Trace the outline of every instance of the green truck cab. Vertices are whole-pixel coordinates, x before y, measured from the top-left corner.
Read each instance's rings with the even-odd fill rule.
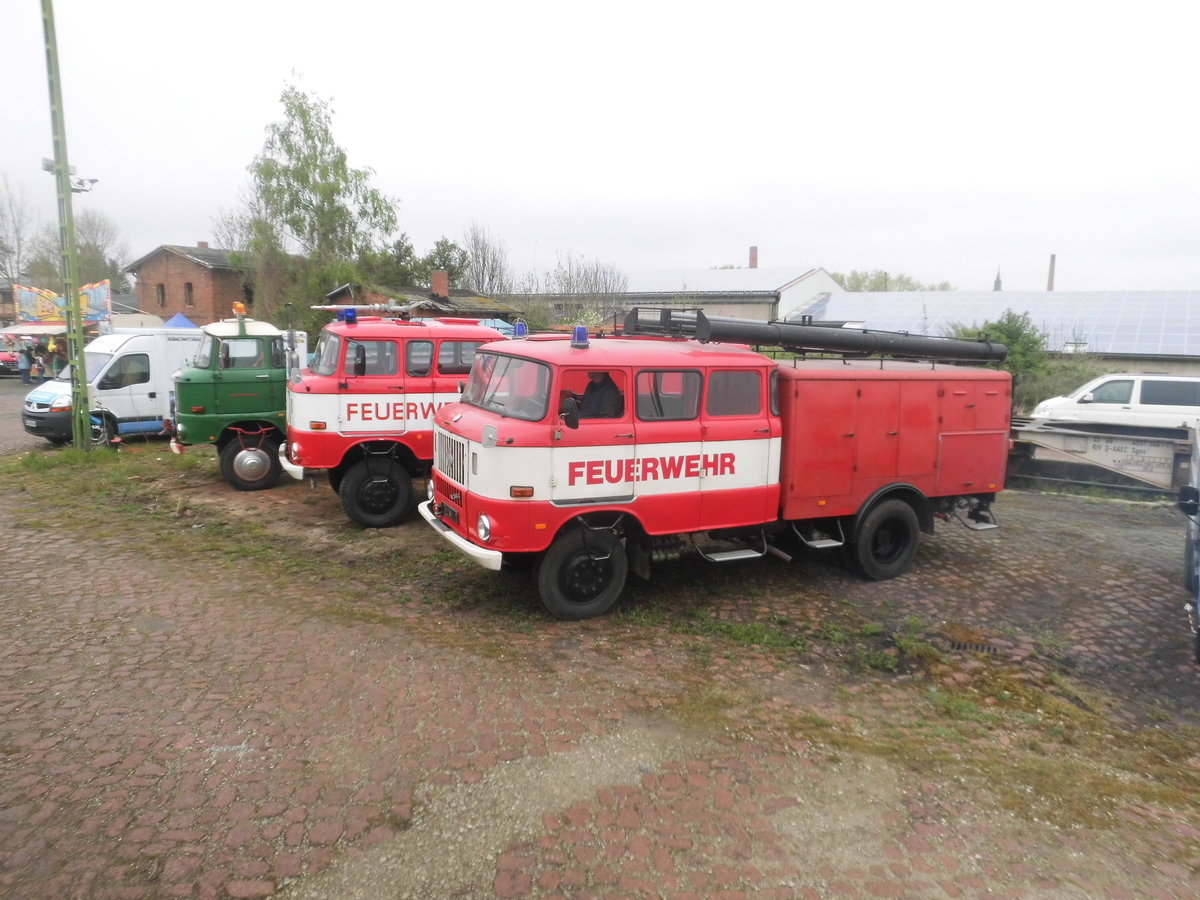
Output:
[[[181,454],[186,446],[210,444],[217,448],[222,476],[234,489],[246,491],[259,490],[275,485],[281,470],[277,451],[286,433],[286,382],[291,371],[306,360],[306,337],[303,332],[286,332],[266,322],[257,321],[243,315],[206,325],[194,360],[176,373],[173,451]]]

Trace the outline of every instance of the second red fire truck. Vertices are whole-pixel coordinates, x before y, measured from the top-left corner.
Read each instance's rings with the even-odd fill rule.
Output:
[[[310,367],[292,376],[287,387],[287,442],[280,449],[280,464],[293,478],[302,479],[306,471],[325,470],[348,518],[365,527],[388,527],[396,524],[412,509],[412,478],[426,474],[433,454],[432,419],[437,408],[458,398],[479,345],[503,339],[501,332],[469,318],[410,319],[399,316],[359,316],[355,308],[339,308],[336,319],[321,330]]]
[[[619,599],[629,570],[648,578],[652,565],[694,552],[713,563],[786,552],[789,540],[817,548],[843,547],[859,570],[872,580],[895,577],[909,569],[922,532],[933,533],[935,518],[957,518],[973,529],[995,528],[990,504],[1003,487],[1010,439],[1011,377],[1002,370],[914,361],[924,359],[984,362],[1003,360],[1007,350],[998,344],[803,325],[706,318],[701,312],[633,310],[626,319],[623,338],[589,340],[586,335],[534,336],[481,347],[461,401],[441,406],[434,417],[436,447],[428,501],[420,505],[421,515],[450,543],[487,569],[533,566],[542,604],[558,618],[580,619],[603,614]],[[623,397],[615,416],[585,418],[587,385],[605,372]],[[797,356],[774,360],[745,345],[785,347]],[[812,351],[841,353],[841,358],[805,358]]]

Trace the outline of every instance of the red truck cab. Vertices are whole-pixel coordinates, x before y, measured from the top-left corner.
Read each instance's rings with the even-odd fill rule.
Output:
[[[470,371],[475,351],[482,344],[504,338],[500,332],[468,318],[412,319],[345,315],[323,327],[310,366],[292,377],[287,386],[287,441],[280,451],[281,466],[297,480],[314,470],[325,470],[348,518],[366,527],[388,527],[399,523],[412,508],[412,479],[426,474],[433,454],[432,419],[437,408],[455,400]]]

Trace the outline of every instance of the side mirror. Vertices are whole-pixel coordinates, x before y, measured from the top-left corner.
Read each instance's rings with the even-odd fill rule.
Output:
[[[228,369],[230,366],[230,349],[228,344],[223,341],[220,345],[220,369]]]
[[[1190,485],[1185,485],[1180,488],[1177,504],[1179,509],[1185,516],[1194,517],[1200,514],[1200,488]]]
[[[1094,394],[1091,392],[1087,392],[1079,398],[1079,403],[1090,403],[1094,402]]]
[[[567,427],[573,430],[579,428],[579,409],[577,401],[573,397],[568,395],[561,400],[559,416]]]
[[[361,376],[365,375],[366,363],[366,355],[365,346],[358,343],[355,347],[355,353],[353,365],[353,375],[357,376]]]

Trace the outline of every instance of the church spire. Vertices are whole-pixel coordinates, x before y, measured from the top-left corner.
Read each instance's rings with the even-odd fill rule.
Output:
[[[1001,281],[1001,276],[999,267],[998,267],[993,289],[993,290],[998,292],[1002,290]]]

